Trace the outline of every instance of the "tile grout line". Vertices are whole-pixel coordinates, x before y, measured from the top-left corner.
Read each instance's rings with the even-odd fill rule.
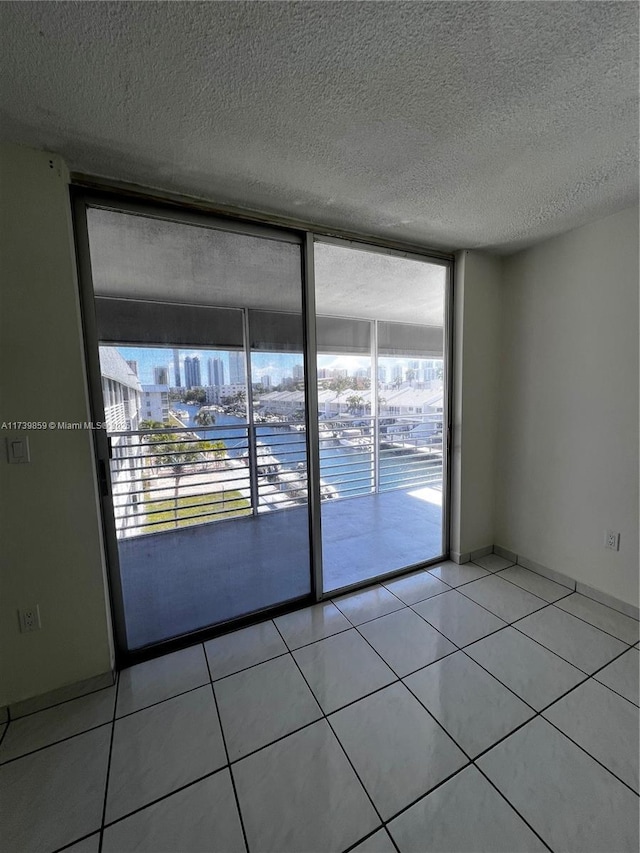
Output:
[[[395,852],[400,853],[399,849],[395,843],[384,823],[382,826],[375,829],[366,835],[363,836],[340,853],[353,853],[362,844],[370,839],[379,832],[382,832],[388,836]]]
[[[467,759],[468,763],[459,768],[447,777],[439,782],[436,786],[423,793],[422,795],[405,807],[400,811],[396,814],[393,815],[386,821],[383,820],[383,825],[385,829],[386,829],[389,822],[393,820],[397,817],[402,813],[418,802],[422,799],[430,795],[435,789],[435,788],[439,787],[444,784],[463,770],[471,765],[476,766],[474,758],[471,758],[469,754],[453,736],[453,735],[449,733],[445,727],[429,710],[413,692],[408,687],[404,682],[403,678],[408,678],[409,676],[426,668],[432,664],[428,664],[424,667],[421,667],[417,670],[404,676],[399,678],[400,683],[401,683],[409,690],[411,694],[416,699],[426,712],[442,730],[449,739],[459,748],[462,753]],[[548,846],[534,829],[529,824],[513,805],[508,801],[506,797],[499,792],[500,794],[507,803],[511,809],[516,812],[521,819],[531,830],[545,845],[550,850],[552,850]],[[538,714],[534,708],[525,702],[524,704],[528,705],[533,712],[533,716],[529,718],[514,730],[513,730],[508,733],[502,738],[499,740],[504,740],[516,731],[517,729],[522,727],[533,720]],[[424,621],[428,624],[442,636],[454,645],[456,651],[463,651],[465,650],[459,647],[437,629],[425,620]],[[345,753],[351,765],[351,761],[349,758],[343,745],[330,722],[325,715],[333,733],[336,738],[340,744],[341,747]],[[373,804],[373,802],[369,793],[364,784],[355,770],[355,768],[353,768],[360,783],[369,797]],[[455,653],[455,651],[446,655],[431,662],[432,663],[436,663],[440,660],[442,660],[447,657]],[[349,704],[354,704],[362,699],[374,694],[367,694],[367,696],[360,698]],[[483,752],[482,755],[486,752],[493,748],[497,744],[493,744],[493,745]],[[392,685],[384,685],[386,686],[374,692],[379,692],[387,687]],[[388,835],[389,834],[394,845],[397,848],[393,839],[387,828]],[[405,608],[410,610],[412,609],[410,605],[405,604]],[[522,701],[521,697],[518,697],[513,691],[509,691],[515,696]],[[494,678],[496,677],[487,671],[487,674]],[[337,710],[331,713],[337,713],[337,711],[343,709],[335,709]],[[383,660],[388,667],[389,665],[383,658]],[[505,626],[506,627],[510,626],[508,622]],[[358,630],[358,626],[354,626],[355,629]],[[401,612],[400,611],[393,611],[394,613]],[[511,689],[506,687],[506,685],[502,685],[507,689]],[[380,814],[379,813],[376,807],[376,813]],[[430,598],[438,597],[436,596],[431,596]],[[364,636],[363,638],[367,642],[368,642]],[[393,615],[391,614],[384,614],[387,615]],[[469,655],[468,657],[473,660]],[[415,603],[421,603],[420,601]],[[419,616],[421,614],[415,614]],[[302,673],[303,677],[304,679],[304,674]],[[384,618],[382,617],[376,617],[379,618]],[[396,682],[392,682],[395,684]],[[499,743],[500,741],[496,742]],[[495,680],[498,681],[498,679]],[[427,600],[429,599],[424,599]],[[370,620],[373,621],[375,620]],[[361,623],[364,624],[366,623]],[[501,630],[503,629],[498,629]],[[496,633],[498,632],[493,632]],[[316,641],[319,642],[321,641]],[[503,682],[498,682],[501,683]],[[346,707],[348,706],[343,706]],[[479,757],[481,756],[476,756]],[[375,804],[374,807],[375,809]]]
[[[62,847],[56,848],[52,853],[63,853],[78,844],[86,840],[99,833],[99,830],[95,830],[67,844]]]
[[[451,639],[444,634],[424,616],[414,609],[418,604],[422,604],[425,602],[437,597],[443,593],[439,593],[426,599],[423,599],[417,602],[412,605],[408,605],[401,601],[402,606],[396,610],[392,611],[389,613],[379,616],[358,624],[357,626],[351,623],[352,627],[339,631],[335,633],[303,645],[292,650],[286,649],[288,650],[271,658],[267,658],[265,661],[261,661],[255,664],[251,664],[251,665],[235,672],[221,677],[215,680],[215,681],[211,679],[211,676],[208,663],[208,659],[206,656],[206,650],[205,653],[205,661],[209,672],[210,680],[188,690],[177,693],[165,698],[151,704],[135,710],[116,718],[116,719],[124,719],[132,715],[156,706],[172,699],[180,697],[188,694],[202,688],[202,687],[206,687],[209,683],[216,683],[225,679],[233,677],[241,672],[245,672],[251,669],[261,665],[270,661],[286,655],[303,648],[307,648],[310,646],[328,639],[332,637],[337,636],[342,633],[345,633],[350,630],[357,630],[360,635],[388,667],[389,665],[369,642],[365,636],[358,630],[360,626],[364,625],[393,614],[394,613],[399,613],[401,610],[406,609],[412,610],[415,613],[432,628],[440,634],[449,642],[456,647],[454,651],[462,651],[466,653],[465,649],[470,646],[480,642],[488,637],[498,633],[503,630],[507,627],[513,627],[517,630],[524,636],[536,643],[546,650],[575,668],[582,673],[588,678],[593,677],[591,675],[578,667],[573,663],[564,658],[556,652],[548,648],[534,638],[530,637],[522,631],[516,627],[515,623],[524,619],[528,616],[520,617],[511,623],[506,622],[504,626],[493,631],[488,634],[473,641],[469,643],[464,646],[460,646]],[[9,764],[27,756],[43,750],[51,746],[64,742],[87,732],[94,730],[103,726],[104,725],[108,725],[111,723],[107,722],[98,725],[87,728],[66,737],[50,743],[29,751],[13,758],[7,760],[2,764]],[[494,678],[507,689],[515,696],[526,704],[536,713],[535,708],[529,705],[525,700],[512,690],[499,679],[492,673],[488,670],[485,669],[485,667],[469,655],[467,655],[471,660],[479,666],[492,677]],[[396,681],[400,680],[400,681],[414,674],[436,662],[443,659],[448,656],[456,652],[450,652],[441,657],[410,672],[404,675],[400,676],[390,667],[391,671],[397,676]],[[629,648],[635,648],[632,646],[626,649],[625,649],[609,661],[602,665],[599,669],[594,671],[593,675],[594,675],[601,671],[608,666],[628,651],[629,651]],[[346,707],[360,700],[356,699],[335,710],[341,710]],[[376,692],[377,692],[385,687],[375,689],[371,692],[360,698],[364,698],[371,695]],[[608,689],[620,696],[626,699],[626,697],[622,696],[614,690],[603,684]],[[252,754],[260,749],[265,747],[260,747],[259,749],[247,754],[247,755]],[[492,612],[483,607],[483,609],[495,616]],[[76,701],[74,700],[66,700],[65,702],[59,704],[66,704],[67,701]],[[584,680],[577,685],[575,687],[579,686],[584,683]],[[272,742],[273,743],[283,738],[279,738]],[[390,686],[391,683],[397,683],[394,681],[389,684],[384,686]],[[477,602],[473,602],[473,600],[469,599],[472,603],[477,604]],[[547,605],[548,606],[554,602],[548,602]],[[570,688],[569,692],[576,688]],[[565,693],[559,698],[561,698],[567,694]],[[559,700],[554,700],[551,704]],[[237,759],[235,761],[229,763],[236,763]],[[631,704],[636,705],[632,701]],[[301,729],[297,729],[294,731],[298,731]],[[335,714],[335,711],[330,712]],[[597,626],[590,626],[595,628]],[[35,713],[41,713],[39,712],[32,712]],[[478,606],[482,607],[482,605],[478,605]],[[538,613],[539,611],[533,611]],[[100,691],[94,691],[95,693]],[[17,719],[23,719],[22,717]],[[49,710],[47,709],[41,709],[44,710]],[[299,727],[304,728],[305,726]],[[7,728],[8,730],[8,723]],[[116,706],[117,709],[117,703]]]
[[[627,782],[619,776],[602,762],[588,751],[586,747],[583,746],[570,735],[565,732],[551,720],[543,716],[541,711],[540,715],[544,720],[594,761],[618,781],[634,793],[636,797],[640,796],[640,791],[636,790]],[[548,708],[543,710],[548,710]]]
[[[570,693],[586,684],[596,674],[623,655],[627,653],[628,649],[626,649],[621,652],[614,658],[606,663],[592,674],[586,673],[586,672],[560,656],[556,653],[539,643],[540,646],[576,668],[580,672],[586,677],[570,688],[538,711],[528,702],[505,684],[496,676],[475,660],[471,655],[467,654],[466,649],[469,646],[486,638],[484,636],[478,640],[471,643],[466,647],[460,647],[451,640],[450,641],[457,647],[457,651],[463,652],[471,660],[483,669],[485,672],[513,694],[517,698],[526,705],[533,711],[533,716],[529,718],[506,734],[473,758],[470,759],[474,764],[477,759],[483,756],[504,740],[529,723],[533,721],[536,717],[540,717],[552,725],[565,737],[573,743],[595,761],[599,764],[619,781],[625,785],[637,795],[639,794],[622,779],[609,768],[601,762],[584,747],[575,741],[571,737],[556,726],[549,720],[545,717],[542,716],[544,712],[563,699]],[[444,724],[440,724],[444,730],[462,750],[462,747],[454,737],[453,734],[449,733],[444,726]],[[430,713],[429,709],[423,704],[418,696],[416,697],[422,706]],[[501,628],[487,636],[491,636],[505,629]],[[431,663],[436,663],[440,660],[443,660],[450,655],[447,655]],[[509,623],[504,627],[515,627],[513,623]],[[409,674],[401,679],[404,684],[404,678],[408,678]],[[428,668],[431,664],[429,664],[425,667],[421,668],[422,669]],[[529,636],[520,631],[518,631],[525,636]],[[429,622],[418,613],[419,616]],[[436,630],[438,630],[435,626],[431,626]],[[414,672],[418,672],[422,670],[417,670]],[[633,703],[629,703],[636,707]],[[435,717],[437,723],[439,721]],[[606,687],[606,684],[601,686]],[[535,639],[534,642],[538,642]],[[411,690],[406,684],[409,690]],[[465,754],[467,754],[464,749]]]
[[[380,826],[375,828],[375,831],[384,825],[384,821],[372,798],[353,764],[342,743],[336,733],[328,718],[313,691],[296,659],[292,653],[292,657],[297,668],[311,693],[317,701],[324,719],[346,758],[349,765],[353,771],[380,822]],[[275,629],[279,630],[277,624]],[[384,685],[386,687],[391,685]]]
[[[9,716],[9,720],[6,722],[16,722],[22,719],[26,719],[40,713],[92,696],[104,691],[112,689],[116,686],[119,679],[119,672],[116,672],[116,677],[113,684],[90,691],[84,694],[59,701],[47,706],[16,717]]]
[[[120,716],[116,716],[110,721],[90,726],[74,733],[50,742],[34,749],[31,749],[19,755],[4,761],[0,761],[0,767],[9,764],[26,757],[42,751],[52,746],[72,740],[72,739],[88,732],[127,718],[160,705],[166,702],[189,694],[208,686],[212,682],[208,681],[202,684],[184,691],[177,693],[127,713]],[[117,711],[117,700],[116,702],[116,713]]]
[[[197,778],[174,789],[167,793],[157,797],[125,814],[119,816],[110,821],[105,823],[104,829],[108,829],[149,808],[161,802],[198,784],[207,779],[220,773],[226,769],[229,769],[226,764],[217,769],[198,777]]]
[[[415,697],[419,703],[467,758],[469,763],[460,768],[452,774],[446,779],[441,781],[437,787],[444,784],[452,778],[462,772],[471,765],[484,775],[508,805],[539,839],[550,851],[551,849],[544,840],[534,828],[507,798],[491,781],[481,770],[476,763],[477,759],[495,747],[499,743],[509,737],[532,721],[536,715],[534,709],[534,716],[526,720],[517,727],[506,734],[498,741],[473,758],[468,751],[462,746],[452,733],[448,732],[443,723],[441,723],[407,685],[405,685]],[[431,789],[400,812],[391,819],[392,820],[424,798],[430,795],[436,789]]]
[[[506,796],[495,784],[479,766],[474,761],[474,767],[518,816],[529,828],[541,842],[551,853],[555,853],[552,847],[547,843],[539,832],[529,823],[515,806],[510,802]]]
[[[106,813],[110,778],[112,756],[115,733],[115,727],[117,707],[120,687],[120,675],[118,672],[114,701],[113,716],[111,726],[111,734],[107,765],[107,770],[105,780],[105,788],[103,806],[99,838],[98,853],[102,853]]]
[[[627,646],[627,648],[632,648],[635,644],[622,639],[611,632],[607,631],[583,618],[567,610],[558,606],[555,602],[550,603],[566,614],[597,630],[602,632],[602,633],[615,639]],[[558,599],[559,602],[571,596],[565,596],[561,599]]]
[[[39,753],[51,747],[68,742],[82,735],[113,724],[113,718],[97,725],[93,725],[67,736],[27,751],[18,755],[0,762],[0,768],[10,765],[22,759]]]
[[[575,685],[563,694],[554,700],[546,706],[541,711],[537,711],[524,700],[513,691],[505,685],[502,685],[508,690],[522,702],[530,707],[534,714],[534,716],[530,718],[523,723],[519,726],[514,729],[494,744],[476,756],[476,759],[471,759],[471,763],[475,764],[475,760],[481,757],[496,746],[506,738],[513,734],[525,725],[533,720],[536,716],[540,716],[550,707],[558,702],[562,699],[569,693],[586,683],[589,678],[593,678],[596,674],[600,672],[620,657],[628,652],[630,648],[634,648],[636,644],[629,644],[625,641],[608,633],[597,626],[593,625],[585,620],[582,619],[567,611],[563,611],[569,615],[573,616],[586,624],[591,625],[594,629],[602,631],[603,634],[610,636],[622,643],[626,646],[616,657],[605,663],[600,668],[596,670],[591,674],[586,673],[578,667],[575,668],[582,672],[586,677],[579,684]],[[395,611],[391,611],[391,613],[387,613],[369,620],[364,620],[366,621],[358,624],[362,625],[367,624],[380,618],[384,618],[384,616],[391,615],[395,612],[399,612],[404,609],[408,609],[411,610],[419,616],[428,624],[435,630],[448,640],[455,647],[455,651],[448,654],[452,654],[456,651],[461,651],[466,654],[470,659],[484,670],[489,675],[493,678],[499,683],[502,684],[500,680],[476,661],[473,660],[470,655],[469,656],[465,650],[465,647],[460,647],[449,638],[441,632],[434,626],[429,623],[427,619],[419,613],[412,608],[416,605],[420,604],[431,599],[431,598],[435,598],[444,593],[438,593],[435,595],[429,596],[425,599],[421,599],[420,601],[416,602],[415,601],[413,605],[409,605],[404,602],[390,590],[386,590],[399,600],[401,606]],[[103,817],[102,824],[100,830],[100,851],[102,847],[103,834],[105,826],[106,804],[108,793],[108,786],[112,753],[114,736],[115,727],[115,723],[117,719],[122,719],[116,717],[117,702],[119,689],[119,675],[116,684],[116,695],[114,699],[114,709],[113,716],[111,721],[112,729],[110,748],[109,754],[107,774],[107,778],[105,784],[105,794],[103,810]],[[332,636],[336,636],[341,633],[345,633],[347,630],[351,630],[351,628],[344,628],[346,629],[337,632],[327,637],[323,637],[318,640],[315,640],[310,643],[304,645],[297,648],[293,650],[288,649],[287,645],[287,651],[282,653],[281,655],[277,655],[273,658],[270,658],[266,661],[262,661],[256,664],[251,665],[250,667],[246,667],[242,670],[238,670],[238,673],[231,673],[227,676],[223,676],[222,678],[226,678],[239,673],[246,671],[251,668],[258,666],[269,661],[285,655],[285,654],[289,654],[293,657],[292,652],[297,650],[322,641],[328,639]],[[614,773],[608,768],[600,762],[593,756],[583,747],[582,747],[560,729],[544,717],[542,718],[555,728],[560,734],[568,739],[572,743],[584,752],[612,775],[619,781],[623,783],[626,787],[633,791],[633,789],[627,783],[622,780]],[[203,648],[203,652],[205,656],[205,660],[209,674],[209,684],[211,684],[212,690],[216,704],[221,731],[223,739],[223,743],[225,743],[225,751],[227,755],[227,765],[231,772],[231,763],[229,759],[228,752],[226,748],[226,742],[224,736],[224,731],[222,728],[222,723],[219,714],[219,710],[217,705],[217,701],[215,696],[215,692],[213,689],[214,682],[212,678],[209,666],[209,662],[205,651],[204,650],[204,643],[202,643]],[[82,734],[99,728],[103,725],[109,725],[109,723],[105,723],[98,726],[90,727],[89,729],[85,729],[82,731],[63,739],[59,741],[55,741],[52,743],[40,748],[29,753],[26,753],[16,758],[12,759],[5,763],[9,763],[24,757],[28,755],[46,748],[53,745],[57,743],[63,742],[77,736],[78,734]],[[139,713],[141,710],[145,710],[147,708],[152,707],[163,702],[181,695],[185,695],[185,693],[193,692],[195,690],[199,689],[207,684],[203,684],[191,689],[167,698],[158,702],[154,703],[149,706],[145,706],[145,708],[138,709],[123,716],[122,718],[129,716],[135,713]],[[411,673],[404,676],[399,677],[392,683],[379,688],[375,691],[357,699],[350,703],[348,703],[335,711],[331,712],[332,714],[343,708],[362,700],[362,699],[366,698],[374,693],[384,689],[392,684],[398,683],[399,680],[402,684],[404,678],[408,678]],[[524,617],[520,617],[512,622],[507,622],[504,627],[514,627],[521,634],[528,637],[528,639],[532,640],[537,643],[537,641],[533,638],[529,637],[522,631],[516,627],[515,623],[527,617],[525,615]],[[352,623],[348,616],[340,611],[340,608],[333,602],[332,602],[338,610],[349,622],[358,633],[367,643],[372,648],[373,648],[363,635],[358,631],[359,626]],[[328,715],[320,708],[322,715],[327,721],[332,731],[338,740],[344,752],[344,748],[341,743],[335,732],[328,719]],[[186,787],[188,787],[196,782],[202,780],[195,780],[195,782],[189,783],[190,784],[182,787],[184,788],[177,789],[162,797],[158,800],[164,799],[168,796],[178,792],[180,790],[182,790]],[[237,797],[237,793],[235,789],[235,783],[234,785],[234,793],[236,797],[236,801],[238,809],[240,820],[243,827],[243,834],[244,832],[244,828],[242,820],[242,815],[240,810],[239,803]],[[420,667],[413,672],[417,672],[437,662],[437,660],[441,660],[450,655],[446,655],[433,661],[429,664],[427,664],[423,667]],[[74,701],[84,697],[75,697],[69,700],[64,700],[64,702],[57,703],[57,705],[49,707],[57,707],[63,704]],[[540,643],[538,643],[541,647],[563,660],[566,660],[552,650],[544,646]],[[468,644],[468,646],[472,645],[476,642],[479,642],[487,636],[491,636],[493,634],[497,633],[504,628],[500,628],[490,634],[484,637],[480,638],[472,643]],[[457,742],[447,731],[445,727],[436,720],[436,722],[451,739],[457,744]],[[12,721],[9,720],[2,736],[2,740],[6,736],[9,726]],[[113,821],[108,825],[111,825],[129,816],[136,812],[132,812],[115,821]],[[532,612],[538,612],[546,606],[555,604],[555,602],[545,602],[545,605],[537,610]],[[40,711],[35,711],[28,715],[23,715],[26,717],[31,716],[35,714],[49,709],[40,709]],[[616,691],[606,685],[600,685],[610,690],[616,695],[620,696]],[[387,666],[389,666],[382,656],[376,651],[378,650],[373,649],[385,664]],[[90,694],[84,694],[87,695],[91,695],[100,692],[105,689],[111,689],[109,688],[100,688],[98,691],[94,691]],[[459,588],[455,587],[451,587],[444,592],[447,592],[453,590],[455,591]],[[135,811],[139,811],[147,807],[153,803],[149,803]],[[483,607],[483,606],[474,601],[467,596],[464,596],[477,605]],[[296,732],[291,732],[277,740],[281,740],[285,737]],[[421,799],[426,796],[431,792],[426,792],[428,793],[422,795],[419,799]],[[274,621],[274,625],[278,631],[278,633],[282,638],[282,635],[275,625]],[[493,615],[497,615],[494,614],[486,608],[483,608]],[[356,775],[362,785],[362,783],[360,778],[356,772]],[[569,661],[565,661],[568,663],[573,666],[576,666]],[[634,702],[629,703],[635,707],[637,707]],[[207,778],[207,776],[213,775],[213,773],[205,776],[200,778]],[[307,726],[304,726],[295,731],[299,731]],[[423,705],[428,713],[432,716],[426,707]],[[506,801],[509,802],[505,796],[501,794]],[[266,747],[277,741],[275,741],[269,744],[265,745]],[[362,786],[367,794],[368,794],[364,785]],[[386,826],[387,822],[383,821],[383,825]],[[373,834],[379,830],[377,829],[370,834]],[[467,583],[472,583],[476,581],[470,581]],[[626,699],[626,697],[621,696],[622,699]],[[248,757],[248,755],[241,757],[243,758]],[[514,807],[509,803],[509,804],[512,809]],[[305,678],[305,683],[309,686]],[[233,783],[233,776],[231,773],[232,781]],[[446,780],[438,784],[443,784]],[[570,590],[569,595],[573,593]],[[356,845],[360,843],[362,842],[356,842]],[[75,840],[72,844],[77,843]],[[528,590],[524,590],[525,592],[529,592]],[[533,592],[529,594],[535,595]],[[347,755],[350,765],[351,763]],[[246,834],[245,836],[245,844],[246,842]],[[442,581],[441,582],[446,584],[446,582]],[[512,584],[517,587],[517,584]],[[294,657],[294,662],[297,664]],[[504,581],[508,579],[503,578]],[[301,672],[303,678],[305,677]],[[219,681],[223,679],[216,679]],[[560,598],[555,601],[561,600]],[[259,749],[265,748],[264,746]],[[93,832],[88,835],[94,834]],[[428,573],[426,569],[424,571]],[[267,621],[273,621],[272,619]],[[311,692],[313,696],[313,691],[311,691]],[[312,723],[306,725],[312,725]],[[395,818],[396,816],[394,818],[390,818],[390,820]],[[465,593],[460,593],[463,595]],[[597,682],[600,684],[602,682]],[[464,750],[462,750],[465,755]],[[214,772],[219,772],[219,770]],[[378,813],[376,808],[376,813]],[[256,750],[255,752],[260,750]],[[405,807],[407,808],[411,806]],[[62,850],[63,848],[59,848]],[[397,813],[400,814],[401,812]],[[286,647],[286,641],[285,644]],[[354,770],[355,773],[355,767]]]
[[[549,604],[556,605],[558,601],[564,600],[574,595],[579,595],[594,603],[610,610],[615,614],[631,620],[640,624],[640,620],[634,618],[622,612],[591,598],[588,596],[578,592],[577,589],[570,589],[569,587],[565,587],[568,591],[568,593],[550,602],[546,602]],[[570,611],[565,610],[563,608],[557,607],[567,613],[601,631],[606,634],[615,638],[631,647],[636,646],[639,640],[636,640],[632,643],[622,639],[616,635],[609,632],[597,625],[595,625],[582,617],[578,616]],[[509,568],[519,567],[543,579],[561,586],[565,585],[537,573],[517,563],[513,563],[503,569],[497,570],[491,574],[497,575]],[[521,589],[540,598],[542,597],[523,587],[518,587]],[[506,578],[502,578],[515,586],[520,586]],[[472,583],[475,581],[471,581],[467,583]],[[480,564],[474,563],[475,566]],[[480,568],[484,568],[481,565]]]
[[[543,648],[550,652],[589,677],[593,674],[583,669],[575,663],[562,656],[561,654],[546,646],[540,641],[533,637],[532,637],[520,628],[518,628],[516,623],[528,617],[523,617],[508,625],[511,627],[523,636],[524,636],[536,643]],[[618,653],[595,670],[594,673],[599,672],[608,665],[616,660],[628,651],[630,647],[627,647]]]
[[[207,654],[203,643],[201,643],[205,660],[210,679],[210,685],[217,716],[226,759],[226,766],[228,769],[233,792],[246,851],[250,851],[243,817],[236,785],[231,766],[230,759],[223,726],[212,677]]]

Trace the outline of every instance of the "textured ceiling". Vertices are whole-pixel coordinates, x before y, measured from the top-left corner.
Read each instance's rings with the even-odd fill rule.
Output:
[[[0,2],[0,138],[59,152],[73,170],[174,191],[336,228],[435,247],[485,247],[507,252],[633,204],[638,197],[638,5],[634,2],[252,2],[98,3]]]

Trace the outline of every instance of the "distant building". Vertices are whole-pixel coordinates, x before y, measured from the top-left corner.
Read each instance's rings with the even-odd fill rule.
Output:
[[[185,383],[186,388],[200,387],[202,383],[201,380],[200,361],[198,356],[186,357],[184,361]]]
[[[260,382],[264,388],[270,388],[271,386],[271,377],[268,375],[263,375],[260,380]]]
[[[169,401],[168,396],[169,388],[167,384],[142,385],[142,407],[141,414],[143,420],[150,420],[162,423],[169,421]]]
[[[210,386],[205,389],[206,397],[206,402],[210,404],[220,404],[224,399],[236,397],[239,394],[246,394],[246,387],[245,383],[233,383],[220,386]]]
[[[136,374],[129,362],[125,361],[116,348],[100,346],[99,351],[105,418],[108,432],[115,431],[134,430],[138,429],[142,387]]]
[[[124,360],[116,348],[100,346],[99,353],[105,420],[110,437],[111,449],[111,474],[112,496],[118,535],[125,536],[135,533],[138,520],[137,512],[138,500],[138,483],[135,459],[139,453],[139,435],[113,434],[139,430],[142,417],[142,387],[131,363]]]
[[[394,365],[392,372],[392,382],[402,382],[404,374],[403,367],[400,365]]]
[[[378,381],[384,384],[387,382],[387,368],[384,366],[378,366]]]
[[[304,369],[302,364],[297,364],[293,366],[293,378],[294,382],[299,382],[304,380]]]
[[[169,385],[169,371],[167,367],[159,366],[153,367],[154,384],[159,385]]]
[[[173,362],[174,372],[175,388],[181,388],[180,364],[179,355],[179,350],[174,348],[173,353]]]
[[[246,370],[245,365],[244,352],[240,351],[234,351],[229,353],[229,384],[233,385],[240,384],[244,384],[246,381]]]
[[[224,371],[224,365],[221,358],[209,358],[208,363],[208,382],[209,386],[221,386],[225,384]]]

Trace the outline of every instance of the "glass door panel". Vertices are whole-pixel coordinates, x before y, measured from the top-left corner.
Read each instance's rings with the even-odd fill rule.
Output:
[[[108,435],[110,487],[108,503],[119,593],[120,631],[128,652],[311,595],[307,492],[306,408],[304,379],[301,245],[297,238],[269,229],[240,233],[204,224],[201,217],[192,222],[88,207],[87,222],[99,352],[102,398]]]
[[[444,330],[447,266],[342,244],[315,242],[315,273],[317,324],[317,352],[321,489],[326,490],[321,505],[324,593],[334,591],[440,557],[444,554],[443,481],[445,419]]]

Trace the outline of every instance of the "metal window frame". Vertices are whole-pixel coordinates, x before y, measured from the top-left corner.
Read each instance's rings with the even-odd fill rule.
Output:
[[[454,255],[434,255],[428,250],[399,248],[381,241],[373,242],[364,238],[340,237],[315,231],[312,235],[313,241],[323,243],[428,263],[444,267],[446,271],[445,284],[443,365],[445,374],[443,378],[443,419],[446,418],[446,430],[443,423],[443,477],[442,500],[442,553],[433,558],[394,570],[378,574],[337,589],[324,591],[319,600],[329,599],[339,595],[358,590],[379,582],[403,575],[411,571],[437,564],[449,558],[450,547],[451,497],[451,434],[453,395],[453,293],[454,271]],[[377,410],[378,320],[372,321],[372,373],[374,365],[376,370],[375,380],[376,426],[380,416]]]
[[[87,218],[87,210],[93,207],[123,213],[297,244],[301,246],[302,300],[306,418],[307,476],[310,555],[310,594],[140,649],[128,650],[124,602],[120,571],[113,505],[111,500],[110,449],[106,433],[97,430],[94,445],[100,490],[100,507],[117,665],[123,666],[226,633],[239,627],[316,602],[448,559],[450,533],[452,389],[454,257],[452,253],[378,238],[320,228],[307,223],[214,205],[189,197],[154,191],[73,174],[70,188],[89,399],[94,420],[104,422],[104,415]],[[443,455],[442,554],[432,559],[378,575],[336,590],[325,591],[323,580],[319,444],[314,258],[314,242],[323,242],[430,263],[446,267],[444,346],[444,414],[446,418],[446,444]],[[374,392],[377,412],[377,368]],[[377,367],[377,349],[373,361]],[[251,389],[246,400],[251,401]]]

